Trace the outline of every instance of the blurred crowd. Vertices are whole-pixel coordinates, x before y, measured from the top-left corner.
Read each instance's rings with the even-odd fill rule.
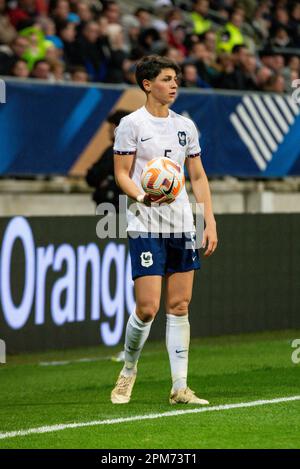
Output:
[[[154,0],[130,13],[123,2],[112,0],[0,0],[0,75],[18,77],[24,79],[28,77],[56,82],[62,81],[120,83],[135,84],[135,65],[142,56],[155,53],[169,57],[177,61],[182,67],[181,86],[188,87],[290,92],[292,82],[300,77],[300,1],[278,0],[263,0],[259,2],[252,0]]]

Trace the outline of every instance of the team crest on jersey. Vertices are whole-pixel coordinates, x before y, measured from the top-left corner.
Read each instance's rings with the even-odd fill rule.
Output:
[[[186,132],[182,131],[178,131],[178,135],[179,143],[181,146],[185,146],[187,142],[186,137]]]
[[[142,252],[141,256],[140,254],[141,260],[141,265],[144,267],[149,267],[153,265],[153,259],[152,254],[149,250],[148,252]]]

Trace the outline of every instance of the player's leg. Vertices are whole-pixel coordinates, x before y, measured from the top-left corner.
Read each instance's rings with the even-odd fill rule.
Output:
[[[190,327],[188,315],[188,309],[192,294],[194,271],[193,270],[186,272],[168,273],[166,277],[166,293],[165,302],[167,327],[166,328],[166,344],[169,356],[172,379],[172,392],[177,391],[180,389],[186,389],[187,384],[188,357],[190,338]]]
[[[134,280],[136,301],[136,310],[131,315],[126,326],[125,345],[125,362],[114,389],[111,395],[111,399],[113,403],[125,403],[129,402],[137,371],[137,363],[143,347],[148,337],[153,320],[158,311],[160,302],[162,277],[165,271],[165,266],[166,254],[165,243],[162,237],[151,237],[151,235],[143,236],[129,236],[129,246],[131,258],[132,274]]]
[[[126,376],[131,370],[135,368],[143,347],[149,335],[152,323],[159,309],[161,292],[162,277],[157,275],[140,277],[135,280],[134,283],[136,302],[136,309],[130,317],[127,324],[125,340],[125,357],[124,372]]]
[[[127,323],[125,339],[125,361],[115,386],[111,394],[111,401],[115,404],[129,403],[137,372],[137,363],[145,343],[149,335],[152,323],[158,311],[160,302],[162,277],[157,275],[136,278],[134,283],[136,300],[136,309],[130,317]]]
[[[172,388],[170,398],[170,404],[182,403],[199,404],[208,404],[208,401],[199,398],[191,391],[187,385],[188,360],[190,337],[190,327],[188,315],[188,310],[192,295],[194,274],[194,270],[184,272],[168,273],[166,279],[166,307],[167,317],[166,342],[170,363],[172,379]]]

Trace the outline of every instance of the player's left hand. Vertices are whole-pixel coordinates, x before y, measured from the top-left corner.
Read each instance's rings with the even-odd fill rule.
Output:
[[[216,225],[214,224],[207,224],[205,228],[203,236],[202,248],[207,248],[204,254],[205,257],[211,256],[217,247],[217,242],[218,244]]]
[[[160,205],[165,203],[168,204],[172,203],[175,199],[175,197],[166,196],[162,196],[161,198],[154,200],[154,203],[156,203]]]

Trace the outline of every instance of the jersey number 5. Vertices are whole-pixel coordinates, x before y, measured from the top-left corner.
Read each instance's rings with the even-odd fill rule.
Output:
[[[171,158],[171,156],[167,154],[170,153],[171,153],[172,150],[168,149],[164,151],[164,157]]]

